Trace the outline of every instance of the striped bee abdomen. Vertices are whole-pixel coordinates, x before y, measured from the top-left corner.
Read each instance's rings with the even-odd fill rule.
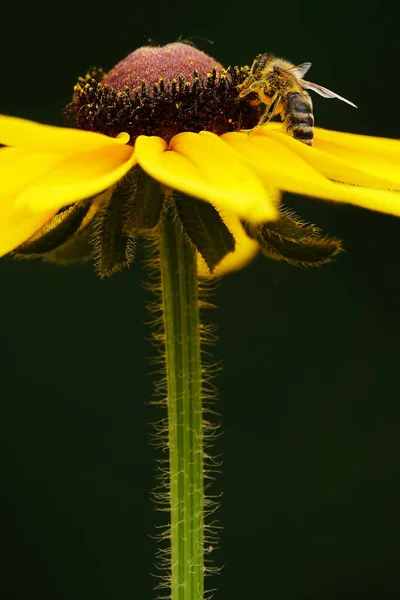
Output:
[[[314,130],[314,119],[311,99],[307,92],[289,92],[285,97],[283,102],[284,106],[284,122],[287,129],[287,133],[296,139],[306,144],[311,146],[313,142]]]

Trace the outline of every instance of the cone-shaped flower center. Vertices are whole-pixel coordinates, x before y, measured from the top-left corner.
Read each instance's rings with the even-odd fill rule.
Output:
[[[215,60],[196,48],[184,43],[172,43],[162,47],[142,47],[134,51],[121,61],[104,77],[103,82],[118,91],[123,91],[126,85],[131,89],[140,88],[144,80],[151,94],[152,87],[158,85],[160,80],[171,81],[182,75],[188,83],[193,83],[195,70],[198,77],[203,83],[207,83],[207,75],[212,73],[215,68],[218,74],[224,71],[222,65]]]
[[[93,71],[78,81],[72,103],[68,106],[67,111],[76,127],[103,133],[115,138],[121,131],[126,131],[131,135],[131,145],[140,134],[155,135],[169,141],[174,135],[185,131],[198,132],[204,130],[211,131],[219,135],[231,131],[254,127],[259,121],[259,110],[247,100],[238,101],[238,84],[246,78],[247,69],[231,68],[226,70],[216,61],[201,51],[187,44],[173,43],[163,47],[141,47],[117,64],[105,77],[102,71]]]

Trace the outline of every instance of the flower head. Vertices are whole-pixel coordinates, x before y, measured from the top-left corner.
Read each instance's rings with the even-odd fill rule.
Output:
[[[201,274],[220,273],[240,267],[250,260],[259,248],[270,257],[303,265],[320,264],[330,260],[340,249],[340,242],[320,235],[316,227],[304,223],[281,206],[281,192],[286,191],[338,202],[343,202],[400,216],[400,145],[398,141],[315,129],[315,144],[310,147],[292,138],[276,122],[255,129],[260,119],[260,105],[252,94],[238,100],[240,85],[248,73],[248,67],[224,69],[219,63],[190,45],[178,43],[159,48],[144,47],[132,53],[109,72],[93,71],[79,80],[66,112],[73,128],[51,127],[11,117],[0,116],[0,159],[1,182],[0,199],[0,254],[12,252],[26,256],[41,256],[61,263],[94,257],[101,275],[111,273],[132,259],[134,237],[157,227],[165,202],[172,203],[186,233],[198,249]]]

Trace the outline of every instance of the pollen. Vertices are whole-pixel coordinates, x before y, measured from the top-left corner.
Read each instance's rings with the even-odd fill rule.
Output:
[[[142,134],[159,136],[169,142],[172,137],[180,132],[189,131],[197,133],[204,130],[220,135],[227,132],[250,129],[258,123],[260,117],[258,108],[243,100],[238,100],[238,87],[248,74],[246,68],[232,67],[224,69],[222,65],[201,51],[188,44],[175,43],[162,47],[143,47],[131,53],[106,74],[100,69],[91,71],[76,84],[72,101],[66,108],[66,113],[73,126],[115,137],[123,130],[130,134],[130,144],[134,144],[137,137]]]

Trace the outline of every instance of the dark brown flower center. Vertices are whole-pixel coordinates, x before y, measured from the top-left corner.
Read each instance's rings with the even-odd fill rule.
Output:
[[[74,126],[114,137],[122,131],[130,133],[132,145],[138,135],[157,135],[168,141],[176,134],[185,131],[198,132],[205,129],[217,134],[255,127],[259,120],[259,110],[246,99],[238,101],[238,86],[247,75],[247,69],[235,67],[226,70],[212,58],[188,44],[176,43],[159,48],[144,47],[137,50],[120,62],[106,75],[100,70],[92,72],[78,80],[73,99],[66,111]]]

